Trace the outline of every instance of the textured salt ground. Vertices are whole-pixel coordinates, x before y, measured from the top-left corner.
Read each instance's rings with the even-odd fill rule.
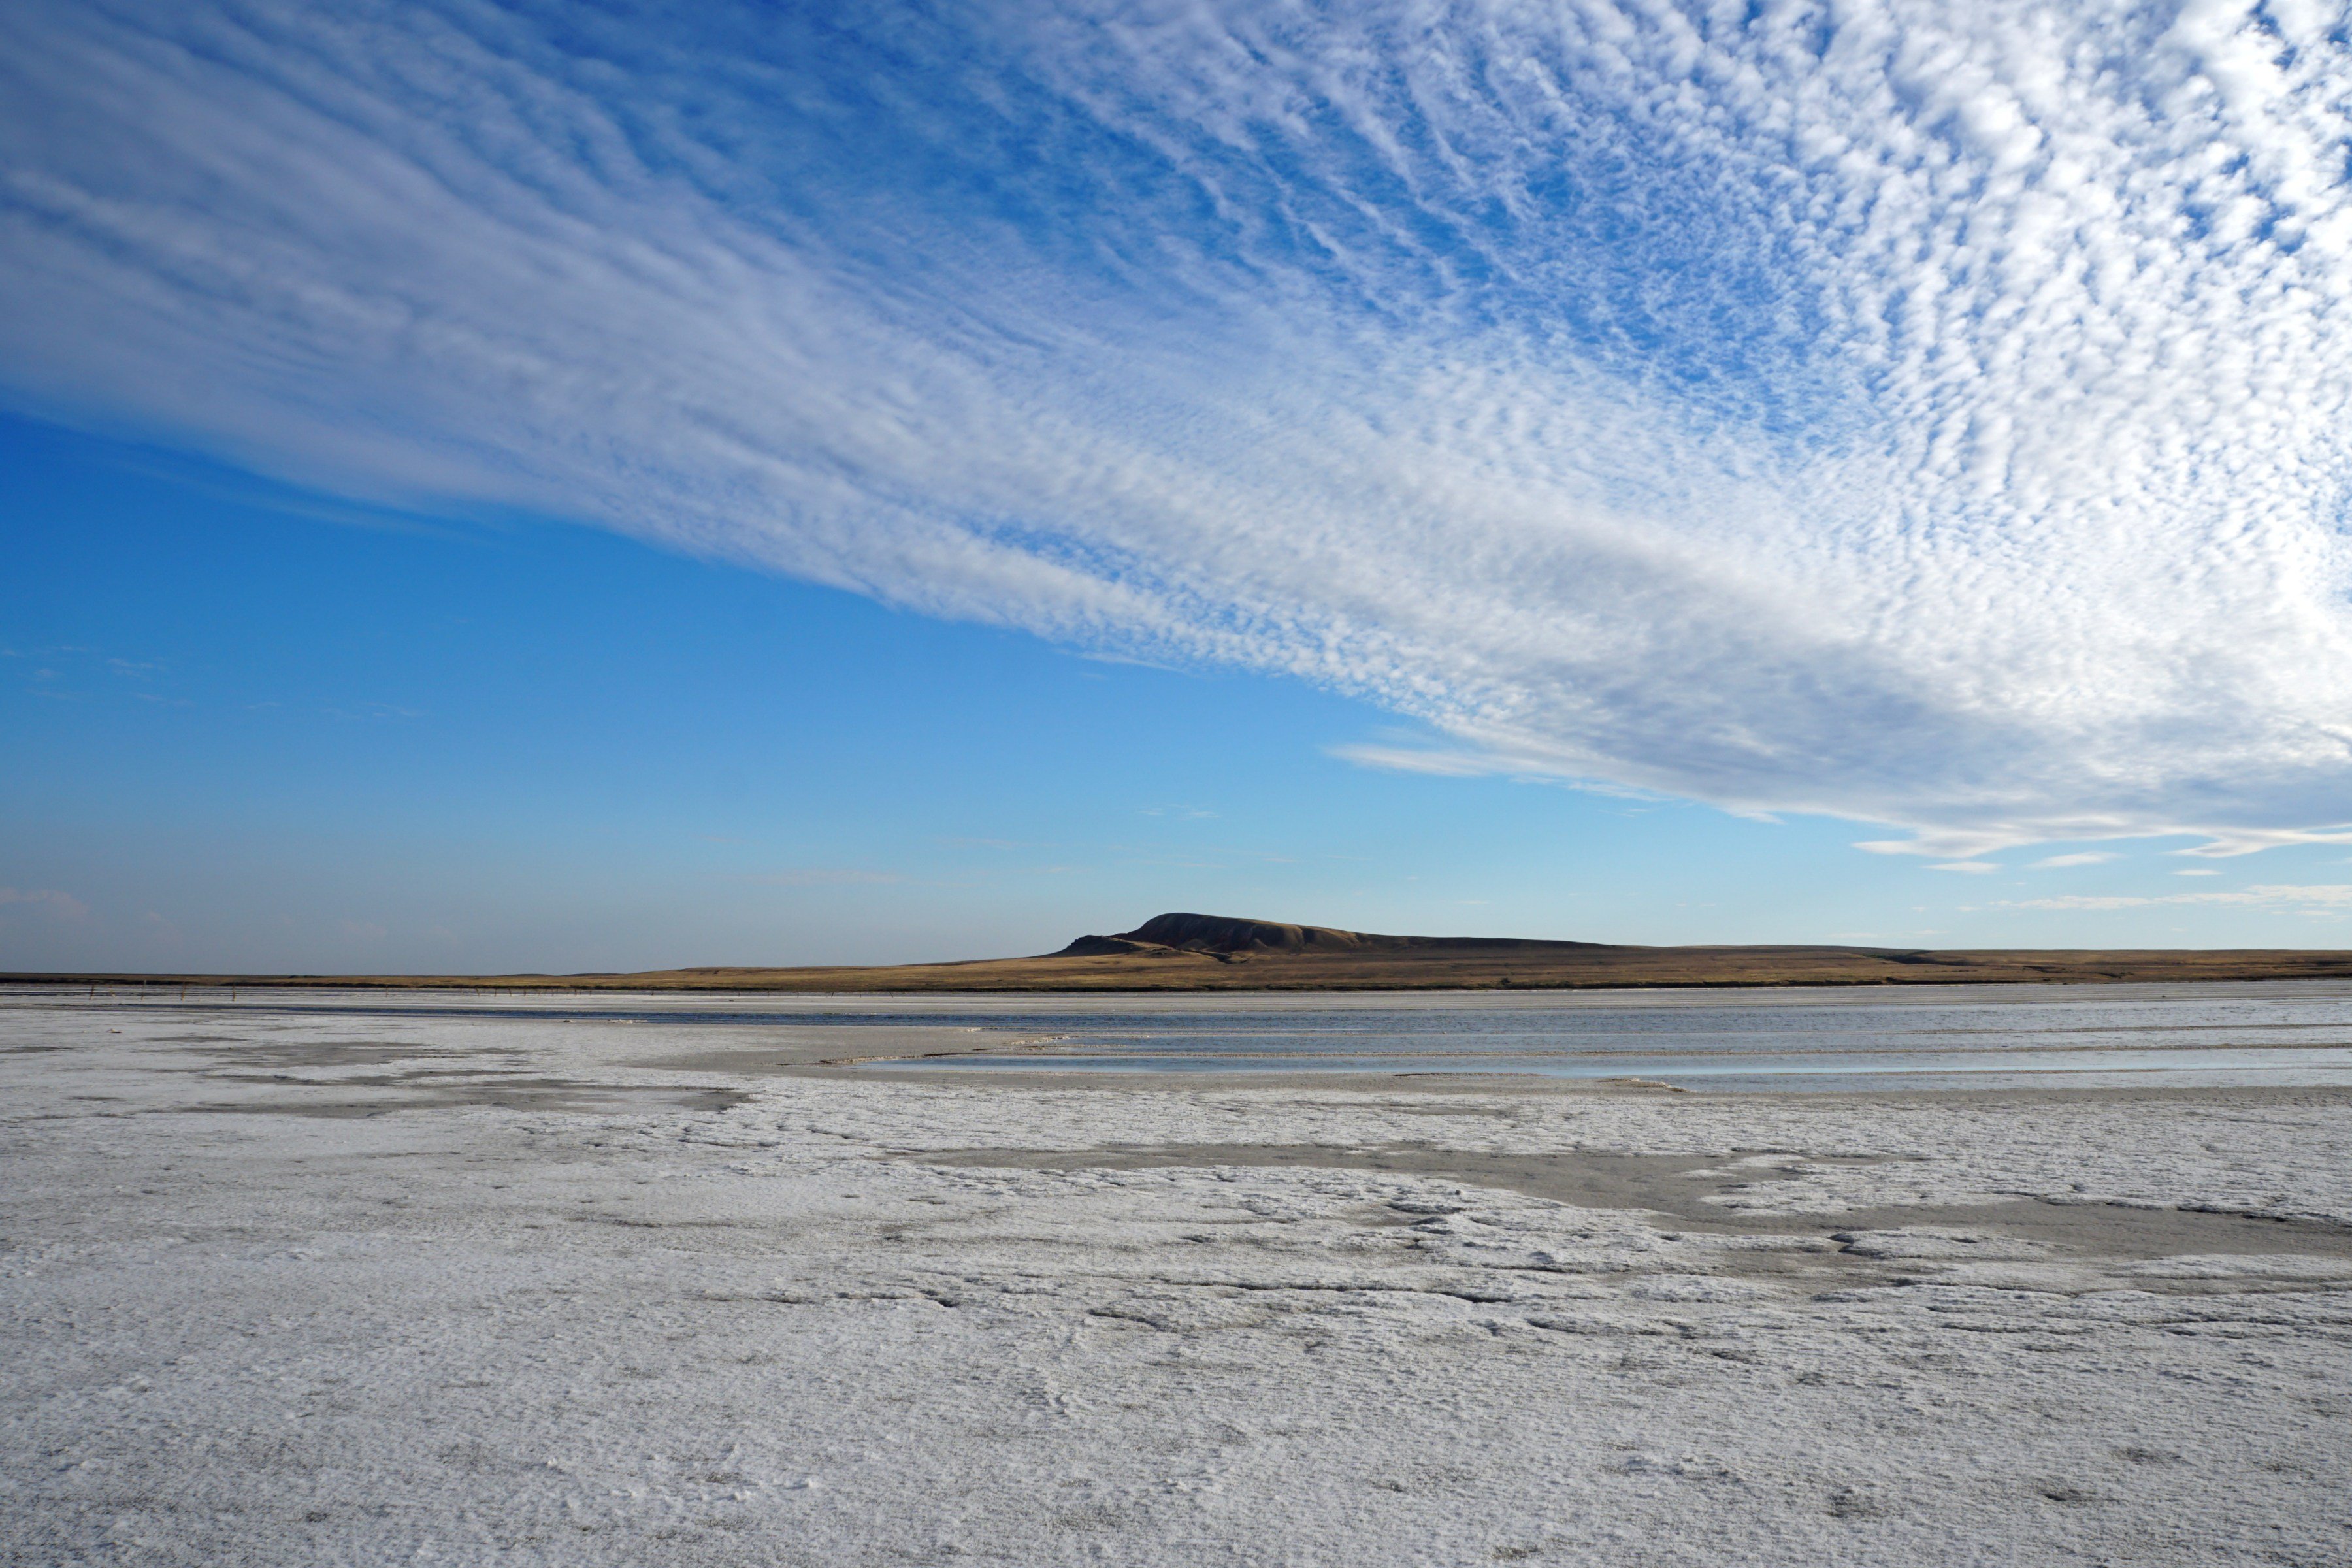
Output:
[[[2018,1198],[1986,1204],[1844,1209],[1833,1216],[1728,1209],[1721,1200],[1774,1180],[1797,1180],[1833,1160],[1754,1154],[1727,1165],[1720,1157],[1559,1152],[1502,1154],[1450,1150],[1419,1142],[1361,1149],[1226,1144],[1063,1151],[982,1150],[933,1152],[909,1157],[938,1164],[1066,1171],[1190,1168],[1323,1168],[1430,1176],[1482,1187],[1499,1188],[1575,1206],[1638,1211],[1668,1217],[1675,1228],[1729,1234],[1822,1236],[1846,1256],[1879,1256],[1867,1232],[1935,1227],[1947,1237],[1966,1236],[1976,1258],[2054,1249],[2087,1260],[2155,1259],[2192,1254],[2266,1256],[2287,1253],[2352,1261],[2352,1226],[2249,1213]],[[1877,1165],[1883,1160],[1865,1158],[1843,1163]]]
[[[1992,1096],[1861,1100],[1221,1088],[1167,1092],[868,1082],[642,1066],[704,1050],[708,1033],[488,1020],[135,1012],[0,1005],[0,1552],[9,1563],[2341,1563],[2352,1559],[2352,1267],[2325,1241],[2352,1219],[2352,1105],[2322,1091],[2060,1100]],[[2278,1251],[2096,1240],[2124,1211],[2277,1232]],[[2036,1237],[1983,1217],[2025,1202],[2084,1211],[2095,1234]],[[1549,1197],[1498,1177],[1580,1161],[1623,1184]],[[471,1087],[505,1078],[569,1085],[565,1106],[467,1102]],[[285,1114],[303,1103],[401,1108],[356,1116]]]

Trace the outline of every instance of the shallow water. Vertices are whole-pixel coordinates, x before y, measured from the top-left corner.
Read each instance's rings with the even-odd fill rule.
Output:
[[[1041,1047],[943,1060],[877,1064],[876,1070],[937,1069],[1140,1073],[1256,1072],[1465,1073],[1658,1081],[1687,1089],[1807,1090],[2039,1087],[2179,1087],[2352,1085],[2352,985],[2318,982],[2142,987],[2089,985],[1906,988],[1902,991],[1534,993],[1509,996],[1221,997],[1180,1005],[1159,997],[1122,1006],[1092,1001],[1024,1017],[1019,1025],[1059,1037]]]
[[[1654,1081],[1689,1089],[1794,1091],[2060,1087],[2352,1086],[2352,981],[2153,985],[2080,984],[1563,992],[1016,995],[717,995],[247,991],[234,1002],[122,990],[82,999],[38,992],[40,1002],[219,1016],[222,1013],[357,1016],[434,1014],[594,1025],[724,1026],[734,1048],[772,1032],[779,1044],[829,1031],[843,1058],[864,1057],[860,1036],[882,1045],[885,1031],[919,1031],[942,1053],[860,1065],[869,1072],[1194,1074],[1465,1074]]]

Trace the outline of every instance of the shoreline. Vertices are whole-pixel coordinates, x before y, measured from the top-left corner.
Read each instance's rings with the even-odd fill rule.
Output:
[[[0,987],[48,988],[61,993],[91,986],[141,991],[364,991],[393,994],[479,994],[507,996],[932,997],[1192,995],[1231,997],[1311,995],[1545,995],[1654,992],[1797,991],[1854,992],[1897,988],[2269,984],[2352,979],[2352,970],[2330,968],[2305,973],[2195,973],[2171,977],[2147,974],[1944,975],[1894,978],[1747,978],[1602,981],[1554,984],[1510,984],[1356,983],[1234,984],[979,984],[964,986],[717,985],[646,983],[593,984],[565,979],[508,983],[463,977],[247,976],[96,975],[0,973]]]
[[[1171,914],[1120,937],[1084,937],[1060,952],[1025,956],[911,963],[692,966],[625,972],[321,974],[204,972],[30,971],[0,973],[0,986],[246,989],[586,994],[614,993],[730,995],[842,994],[1030,994],[1582,993],[1633,990],[1821,989],[1935,985],[2245,982],[2352,977],[2352,951],[2284,948],[1938,949],[1775,943],[1645,946],[1520,939],[1399,937]]]
[[[1686,1097],[1715,1101],[1789,1098],[2001,1102],[2080,1096],[2155,1099],[2226,1089],[2272,1093],[2352,1093],[2352,981],[2082,984],[2057,999],[2043,987],[1947,987],[1899,998],[1859,988],[1586,994],[1213,993],[1157,997],[849,993],[732,997],[672,993],[534,994],[256,987],[237,996],[129,988],[89,996],[37,987],[0,987],[0,1002],[36,1014],[181,1021],[213,1029],[264,1015],[330,1027],[397,1027],[406,1021],[572,1030],[599,1039],[663,1037],[679,1047],[634,1062],[640,1068],[730,1079],[834,1075],[868,1084],[1038,1090],[1495,1093],[1517,1096]],[[1990,1030],[2023,1043],[1990,1048],[1972,1043]]]

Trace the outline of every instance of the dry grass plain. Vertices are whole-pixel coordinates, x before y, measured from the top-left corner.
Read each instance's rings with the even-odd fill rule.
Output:
[[[2290,950],[1931,950],[1822,945],[1638,946],[1503,939],[1393,936],[1229,917],[1167,913],[1125,934],[1082,937],[1059,952],[1024,957],[877,966],[709,966],[614,973],[424,975],[19,973],[0,980],[79,984],[352,986],[409,989],[816,993],[1466,990],[2092,982],[2176,983],[2352,976],[2352,952]]]

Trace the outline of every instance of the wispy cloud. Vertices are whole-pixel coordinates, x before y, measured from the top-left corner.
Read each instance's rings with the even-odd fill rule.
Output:
[[[2121,857],[2112,852],[2077,852],[2047,857],[2030,864],[2028,869],[2052,869],[2074,868],[2112,862]]]
[[[2207,842],[2172,851],[2176,855],[2212,858],[2234,858],[2276,847],[2308,845],[2352,843],[2352,831],[2273,830],[2267,831],[2230,829],[2213,831]]]
[[[59,919],[80,920],[88,915],[88,905],[67,892],[52,889],[22,889],[11,887],[0,887],[0,905],[26,905]]]
[[[1629,2],[1541,11],[1374,3],[1317,12],[1221,0],[1132,15],[1093,1],[832,14],[724,4],[645,14],[415,5],[356,16],[268,0],[150,9],[28,0],[0,12],[0,377],[20,406],[169,436],[365,501],[548,510],[945,615],[1016,625],[1112,657],[1253,666],[1365,696],[1449,738],[1425,759],[1356,747],[1378,766],[1547,773],[1764,811],[1828,812],[1911,831],[1875,845],[1958,859],[2034,840],[2196,831],[2230,854],[2341,828],[2352,771],[2352,565],[2342,528],[2352,456],[2352,190],[2346,174],[2347,45],[2327,7],[1888,1],[1734,15]]]
[[[2206,905],[2253,907],[2275,910],[2327,910],[2352,907],[2352,885],[2268,885],[2240,889],[2147,896],[2109,895],[2076,895],[2005,901],[2004,907],[2032,910],[2103,910],[2165,905]]]
[[[762,885],[786,887],[806,887],[897,884],[906,879],[898,873],[855,868],[832,868],[814,867],[792,868],[770,873],[752,875],[740,879]]]
[[[1359,765],[1387,771],[1454,777],[1480,776],[1506,770],[1498,766],[1496,758],[1444,748],[1349,743],[1328,748],[1329,755]]]

